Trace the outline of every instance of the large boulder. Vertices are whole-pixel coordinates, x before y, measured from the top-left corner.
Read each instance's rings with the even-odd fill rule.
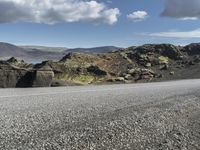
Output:
[[[7,61],[0,61],[0,87],[3,88],[25,87],[47,87],[51,86],[52,81],[54,76],[54,74],[52,70],[49,66],[45,65],[41,66],[36,65],[36,67],[32,68],[28,67],[26,68],[22,68],[18,66],[14,66],[16,62],[18,65],[18,61],[16,59],[12,58]]]
[[[54,73],[52,69],[52,68],[47,65],[41,67],[39,68],[35,68],[37,69],[33,71],[33,76],[32,74],[33,82],[32,87],[50,87],[52,83],[54,75]]]
[[[27,71],[25,75],[24,75],[19,79],[17,84],[16,87],[50,87],[52,83],[54,75],[54,73],[50,67],[45,66],[40,68],[35,68],[29,71]]]
[[[9,88],[16,87],[18,83],[18,82],[20,79],[21,78],[27,73],[27,70],[21,69],[13,66],[6,62],[1,61],[0,64],[0,87],[3,88]]]

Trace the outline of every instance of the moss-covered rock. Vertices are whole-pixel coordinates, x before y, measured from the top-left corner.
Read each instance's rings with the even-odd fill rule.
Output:
[[[159,60],[159,64],[169,64],[169,58],[164,56],[159,56],[158,58]]]

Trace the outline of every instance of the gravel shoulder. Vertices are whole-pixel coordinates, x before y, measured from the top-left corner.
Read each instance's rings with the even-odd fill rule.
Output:
[[[170,149],[177,150],[181,149],[196,150],[200,149],[200,80],[185,80],[166,82],[138,84],[114,85],[84,86],[49,88],[7,89],[0,89],[0,149],[75,149],[95,149],[99,150],[106,149],[142,149]]]

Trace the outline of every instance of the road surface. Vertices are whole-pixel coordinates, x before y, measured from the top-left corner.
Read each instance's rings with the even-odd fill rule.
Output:
[[[176,149],[191,150],[200,149],[200,80],[184,80],[180,81],[175,81],[158,83],[115,85],[85,86],[63,87],[54,88],[0,89],[0,149],[10,150],[15,149],[24,150],[33,149],[44,149],[48,150],[55,149],[61,150],[80,149],[102,150],[107,149],[111,150],[142,149]]]

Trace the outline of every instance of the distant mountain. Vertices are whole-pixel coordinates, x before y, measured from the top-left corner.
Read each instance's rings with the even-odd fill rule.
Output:
[[[66,54],[66,53],[75,52],[91,53],[105,53],[115,51],[121,48],[113,46],[111,46],[93,47],[95,48],[74,48],[58,47],[54,47],[38,46],[19,46],[22,48],[30,51],[37,50],[43,51],[54,52],[62,52]]]
[[[28,62],[38,62],[46,60],[59,60],[67,54],[73,52],[92,53],[105,53],[115,51],[119,49],[119,48],[112,46],[99,47],[91,48],[79,48],[69,49],[62,47],[54,47],[36,46],[17,46],[12,44],[0,42],[0,59],[7,59],[11,57],[14,57],[22,59]]]
[[[8,43],[4,43],[0,42],[0,57],[2,58],[6,58],[11,56],[20,57],[27,57],[27,52],[26,50],[22,48]]]
[[[64,51],[65,53],[74,52],[90,53],[106,53],[116,51],[120,49],[119,47],[109,46],[105,46],[103,47],[86,48],[80,48],[68,49]]]
[[[29,59],[34,61],[39,62],[46,60],[58,60],[64,56],[66,54],[62,52],[60,52],[46,51],[35,49],[30,50],[32,51],[26,51],[26,52],[28,55],[28,57],[23,59]]]
[[[27,49],[14,45],[8,43],[4,43],[0,42],[0,59],[6,59],[12,57],[14,57],[22,59],[28,62],[39,62],[45,60],[58,60],[64,56],[65,54],[61,52],[43,51],[44,50],[32,49]]]
[[[27,50],[31,51],[36,49],[39,50],[44,51],[57,52],[61,52],[66,50],[69,48],[63,47],[54,47],[40,46],[36,46],[32,45],[34,46],[28,45],[26,46],[18,46],[20,47]]]

